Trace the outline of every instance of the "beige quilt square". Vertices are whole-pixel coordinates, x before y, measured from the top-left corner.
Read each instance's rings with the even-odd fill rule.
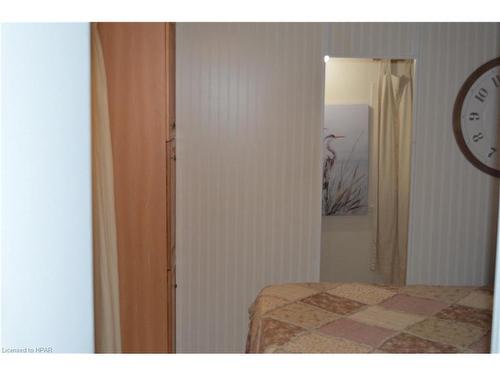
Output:
[[[298,300],[312,295],[318,293],[318,291],[295,284],[279,284],[266,287],[261,291],[260,295],[270,295],[292,301]]]
[[[370,285],[357,283],[350,284],[344,284],[332,290],[329,290],[328,293],[360,302],[365,304],[374,305],[379,303],[395,295],[396,293],[387,289]]]
[[[283,352],[294,353],[367,353],[373,349],[369,346],[353,342],[342,338],[334,337],[328,337],[313,333],[309,333],[296,337],[282,347]]]
[[[273,296],[259,295],[254,303],[250,306],[249,311],[250,316],[258,315],[259,316],[264,314],[267,312],[276,308],[290,303],[289,301],[282,298],[277,297]]]
[[[320,309],[310,305],[298,302],[295,302],[271,311],[267,316],[272,318],[290,323],[302,327],[309,329],[316,328],[333,321],[339,318],[340,316],[336,314]]]
[[[493,297],[490,293],[483,291],[473,291],[465,297],[457,302],[457,304],[482,309],[492,310],[493,302]]]
[[[485,330],[472,324],[450,320],[446,320],[435,318],[430,318],[408,328],[407,331],[416,335],[422,337],[438,342],[449,344],[454,346],[465,347],[479,340],[484,335]]]
[[[377,306],[370,306],[368,308],[353,314],[349,316],[349,318],[360,322],[385,328],[396,330],[403,330],[407,327],[425,319],[425,317],[417,315],[390,310]]]
[[[454,303],[464,297],[471,292],[471,288],[463,287],[455,287],[431,286],[417,285],[415,286],[408,286],[401,288],[400,293],[407,294],[407,295],[437,300],[449,304]]]

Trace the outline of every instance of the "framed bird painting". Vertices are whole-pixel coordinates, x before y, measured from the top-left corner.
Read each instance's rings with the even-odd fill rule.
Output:
[[[351,105],[325,105],[323,140],[323,164],[322,187],[322,212],[323,216],[342,215],[364,215],[368,213],[368,188],[369,166],[369,106],[364,104],[355,104]]]

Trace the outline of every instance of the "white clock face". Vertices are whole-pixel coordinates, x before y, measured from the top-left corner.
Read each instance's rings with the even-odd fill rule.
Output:
[[[472,83],[465,96],[460,115],[461,119],[460,124],[462,133],[466,146],[477,160],[485,166],[500,171],[500,139],[499,135],[500,125],[500,66],[496,65],[482,74]]]

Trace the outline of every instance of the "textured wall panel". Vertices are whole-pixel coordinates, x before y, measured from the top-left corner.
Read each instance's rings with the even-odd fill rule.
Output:
[[[177,352],[240,352],[244,350],[248,321],[248,308],[260,289],[270,283],[319,280],[320,218],[320,163],[323,99],[322,29],[320,24],[177,24],[177,106],[178,142],[177,279]]]
[[[465,158],[459,150],[452,133],[451,114],[457,92],[468,75],[481,64],[500,55],[500,24],[441,23],[437,24],[351,24],[336,23],[327,26],[329,38],[329,54],[338,57],[416,57],[416,83],[412,194],[410,225],[408,283],[479,285],[491,282],[495,243],[498,181],[474,168]]]

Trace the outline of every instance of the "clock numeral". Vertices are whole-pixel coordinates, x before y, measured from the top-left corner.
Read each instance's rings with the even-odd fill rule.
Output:
[[[492,77],[492,80],[495,86],[495,87],[499,88],[500,86],[500,75],[496,74],[496,75]]]
[[[479,120],[480,118],[480,117],[479,113],[475,112],[471,112],[469,115],[469,120],[473,121],[475,120]]]
[[[488,154],[488,158],[489,158],[494,154],[496,153],[497,149],[494,147],[490,147],[490,151],[491,150]]]
[[[480,140],[484,138],[484,136],[482,132],[478,132],[480,133],[474,134],[472,138],[474,142],[478,142]]]
[[[488,95],[488,91],[486,89],[482,88],[481,88],[475,96],[475,98],[481,102],[484,102],[485,99]]]

